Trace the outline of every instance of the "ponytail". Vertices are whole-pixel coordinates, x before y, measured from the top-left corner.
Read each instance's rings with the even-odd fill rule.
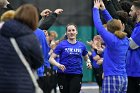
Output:
[[[120,31],[116,31],[114,32],[115,36],[116,36],[121,39],[123,39],[126,35],[127,37],[127,33]]]

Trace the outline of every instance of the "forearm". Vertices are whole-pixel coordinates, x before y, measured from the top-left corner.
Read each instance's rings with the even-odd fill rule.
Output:
[[[103,12],[102,13],[103,17],[106,21],[107,23],[108,21],[113,19],[109,12],[105,9],[101,11]]]
[[[38,27],[43,30],[47,30],[52,26],[55,21],[57,17],[57,14],[56,13],[52,13],[50,16],[46,17],[42,17],[42,18],[39,22],[39,23]]]
[[[84,55],[84,59],[86,63],[91,63],[90,59],[89,58],[87,54],[85,57]]]
[[[49,60],[49,61],[51,64],[56,66],[59,67],[61,65],[57,62],[56,62],[54,58],[50,57]]]

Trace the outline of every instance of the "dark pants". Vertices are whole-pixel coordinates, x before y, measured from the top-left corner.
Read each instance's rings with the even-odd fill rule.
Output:
[[[93,70],[95,77],[97,83],[99,87],[102,87],[103,78],[102,80],[103,69],[101,65],[99,68],[93,68]]]
[[[82,80],[82,76],[84,75],[78,74],[80,75],[76,74],[62,74],[58,73],[58,85],[61,93],[79,93],[81,88]]]
[[[140,77],[128,77],[128,82],[127,93],[140,93]]]
[[[45,76],[41,77],[40,76],[38,80],[37,80],[40,87],[43,91],[43,93],[51,93],[50,80],[50,78],[48,78]]]
[[[99,68],[93,68],[93,70],[95,77],[97,83],[99,87],[99,93],[101,93],[103,80],[102,78],[103,70],[102,66],[101,64]]]

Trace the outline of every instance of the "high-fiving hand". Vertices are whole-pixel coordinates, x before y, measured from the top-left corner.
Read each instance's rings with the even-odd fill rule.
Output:
[[[101,4],[100,3],[101,0],[94,0],[94,8],[95,8],[99,9]]]
[[[95,8],[103,10],[105,9],[105,6],[102,0],[94,0],[94,8]]]

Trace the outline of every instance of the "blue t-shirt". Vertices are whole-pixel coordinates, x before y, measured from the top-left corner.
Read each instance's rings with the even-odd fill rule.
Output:
[[[88,53],[85,45],[86,44],[82,44],[84,43],[78,41],[74,44],[69,43],[67,40],[64,40],[60,42],[57,46],[54,51],[55,54],[59,55],[60,61],[59,59],[60,64],[61,64],[65,65],[66,69],[63,73],[62,70],[58,69],[59,74],[60,73],[73,74],[82,74],[82,56],[88,55],[86,54]]]
[[[106,30],[102,24],[99,13],[99,9],[95,8],[93,8],[93,14],[94,24],[98,32],[101,36],[103,39],[105,43],[106,47],[104,51],[104,55],[103,66],[104,76],[117,75],[126,76],[126,54],[129,46],[129,42],[127,37],[126,37],[122,39],[117,38],[115,35],[110,32]],[[106,9],[102,11],[103,17],[104,17],[106,21],[112,20],[112,18]]]
[[[127,61],[126,68],[128,77],[129,76],[136,77],[140,77],[140,47],[136,49],[133,49],[129,48],[127,55]],[[140,23],[137,23],[135,26],[135,27],[132,34],[131,33],[131,37],[135,42],[136,44],[140,45]]]

